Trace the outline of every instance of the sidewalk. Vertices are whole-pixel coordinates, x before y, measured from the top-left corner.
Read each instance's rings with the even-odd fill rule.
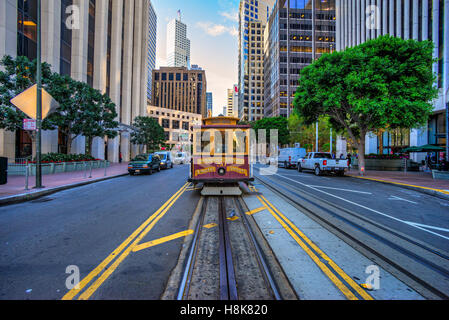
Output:
[[[407,173],[396,171],[367,171],[364,177],[359,176],[358,171],[352,170],[345,175],[347,175],[356,178],[371,180],[386,183],[388,183],[435,195],[443,194],[445,199],[449,194],[449,180],[438,180],[433,178],[431,173],[421,172],[407,172]]]
[[[0,202],[8,202],[8,199],[14,201],[15,196],[23,196],[27,200],[33,198],[33,196],[41,196],[45,194],[76,186],[100,181],[127,174],[127,167],[128,163],[123,163],[121,164],[111,164],[111,166],[106,169],[106,177],[104,168],[94,169],[92,171],[92,177],[89,179],[90,171],[81,171],[61,173],[49,175],[43,175],[42,179],[42,183],[45,188],[37,190],[33,189],[35,185],[36,180],[35,176],[30,176],[28,181],[29,185],[29,190],[25,190],[25,176],[8,176],[8,184],[0,186]]]

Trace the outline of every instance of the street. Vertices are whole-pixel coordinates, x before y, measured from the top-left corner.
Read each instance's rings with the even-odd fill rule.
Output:
[[[102,299],[134,299],[159,300],[163,294],[172,273],[178,262],[185,242],[193,232],[191,221],[198,213],[200,193],[187,184],[188,166],[179,166],[150,175],[125,176],[61,192],[29,202],[0,207],[0,299]],[[366,277],[365,270],[371,263],[382,267],[380,289],[371,291],[368,298],[381,299],[406,299],[441,298],[441,294],[448,295],[449,220],[444,215],[449,205],[448,201],[407,189],[348,177],[316,176],[311,173],[280,169],[273,175],[259,175],[267,169],[256,169],[254,186],[261,191],[261,196],[244,195],[243,199],[267,240],[300,299],[350,299],[352,295],[347,295],[306,248],[298,247],[283,228],[263,209],[269,207],[290,219],[293,229],[298,228],[319,248],[311,247],[319,254],[325,252],[342,273],[343,280],[348,275],[351,280],[342,281],[355,292],[354,297],[364,298],[364,291],[357,293]],[[276,190],[288,197],[302,197],[316,214],[329,207],[328,202],[339,208],[328,221],[340,226],[340,232],[314,223],[302,214],[308,211],[291,206]],[[396,256],[387,267],[365,249],[369,248],[385,257]],[[79,269],[79,288],[66,287],[73,273],[73,266]],[[424,261],[432,264],[438,275],[420,269]],[[417,285],[408,280],[412,274],[423,281]],[[342,218],[344,209],[359,216]],[[364,243],[364,247],[347,240],[351,236]],[[417,256],[414,262],[409,261],[408,251],[413,251]],[[400,254],[391,245],[391,241],[401,248]],[[353,227],[362,219],[367,219],[357,228]],[[258,197],[266,207],[260,208]],[[408,269],[409,274],[404,273],[401,268]]]

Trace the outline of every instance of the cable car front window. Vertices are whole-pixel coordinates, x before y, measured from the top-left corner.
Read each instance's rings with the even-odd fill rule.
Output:
[[[215,149],[214,147],[215,154],[226,154],[228,149],[226,143],[226,138],[225,140],[226,135],[224,131],[215,131],[214,138],[214,143]]]

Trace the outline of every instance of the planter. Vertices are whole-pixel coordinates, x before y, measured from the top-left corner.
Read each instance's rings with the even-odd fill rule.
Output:
[[[73,162],[55,163],[46,163],[42,164],[42,174],[45,175],[60,173],[69,172],[73,172],[86,170],[90,170],[91,164],[93,169],[103,168],[111,166],[109,162],[100,160],[100,161]],[[26,166],[21,164],[8,164],[8,176],[26,176]],[[34,176],[36,175],[36,164],[29,164],[29,175]]]
[[[449,171],[446,171],[432,170],[432,173],[433,179],[448,180],[449,180]]]
[[[404,171],[404,159],[392,159],[388,160],[382,159],[365,159],[365,170],[388,171]],[[407,171],[419,171],[419,165],[411,160],[407,160]],[[358,170],[358,159],[354,159],[352,162],[354,168]]]

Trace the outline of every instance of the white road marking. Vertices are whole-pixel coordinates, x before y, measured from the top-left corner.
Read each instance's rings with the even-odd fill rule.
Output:
[[[408,225],[413,227],[424,231],[435,235],[444,239],[449,240],[449,237],[444,236],[440,234],[423,228],[412,222],[402,220],[386,214],[370,208],[354,202],[335,195],[326,192],[313,187],[312,187],[300,182],[281,175],[277,174],[276,175],[289,180],[296,183],[312,189],[319,192],[326,194],[330,196],[341,200],[360,207],[375,213],[377,214]]]
[[[358,191],[346,189],[336,188],[323,186],[309,185],[308,186],[308,187],[321,188],[325,189],[329,189],[343,191],[356,193],[372,195],[372,193],[368,192]]]
[[[405,201],[413,204],[417,204],[419,203],[408,200],[395,196],[389,196],[391,197],[387,200],[398,201]]]
[[[449,229],[438,227],[427,225],[426,225],[412,222],[408,223],[415,226],[419,226],[420,227],[432,229],[445,232],[449,232]]]

